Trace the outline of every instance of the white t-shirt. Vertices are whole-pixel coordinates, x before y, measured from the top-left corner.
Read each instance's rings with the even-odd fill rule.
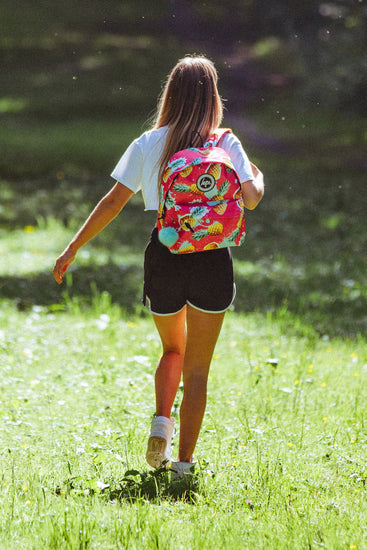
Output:
[[[142,191],[145,206],[145,210],[157,210],[159,205],[158,188],[158,181],[159,163],[164,147],[168,130],[168,126],[157,129],[153,129],[144,133],[130,144],[114,169],[111,175],[115,180],[123,184],[134,192]],[[227,133],[219,144],[229,155],[239,177],[241,182],[250,180],[254,180],[250,162],[238,138],[232,133]]]

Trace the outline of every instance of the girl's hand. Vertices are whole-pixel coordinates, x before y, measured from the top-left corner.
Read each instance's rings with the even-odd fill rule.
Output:
[[[63,277],[66,271],[70,264],[74,261],[76,254],[73,250],[68,247],[57,259],[53,271],[54,277],[57,283],[61,284],[63,281]]]

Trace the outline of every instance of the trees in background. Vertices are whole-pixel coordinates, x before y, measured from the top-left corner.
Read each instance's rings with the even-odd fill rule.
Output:
[[[171,30],[190,39],[215,42],[218,48],[229,49],[238,42],[249,43],[272,37],[278,38],[293,50],[293,62],[298,66],[298,76],[304,97],[311,99],[332,107],[340,106],[366,115],[367,111],[367,11],[366,0],[327,0],[323,1],[309,0],[214,0],[206,1],[186,0],[169,0],[169,14]]]

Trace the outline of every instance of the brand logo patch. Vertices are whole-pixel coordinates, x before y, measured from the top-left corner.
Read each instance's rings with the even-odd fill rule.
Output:
[[[204,193],[210,191],[215,187],[216,183],[214,176],[210,174],[204,173],[197,180],[196,185],[199,190],[200,191]]]

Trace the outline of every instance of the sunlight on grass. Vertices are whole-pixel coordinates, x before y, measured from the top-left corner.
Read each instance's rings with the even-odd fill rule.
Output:
[[[366,488],[367,304],[365,211],[362,202],[364,183],[366,128],[362,118],[321,104],[317,96],[305,102],[296,83],[304,68],[301,56],[294,57],[294,41],[274,38],[266,20],[239,41],[227,37],[224,49],[212,50],[205,30],[196,44],[173,35],[182,16],[165,2],[108,2],[108,9],[99,1],[54,3],[51,11],[43,4],[5,1],[0,16],[0,41],[4,64],[1,74],[0,125],[0,256],[0,549],[246,550],[366,549],[367,492]],[[157,214],[143,212],[142,198],[135,195],[124,212],[79,253],[60,287],[51,276],[55,259],[112,183],[108,175],[129,142],[142,132],[168,70],[178,58],[195,48],[212,53],[219,70],[221,91],[233,116],[230,124],[266,177],[266,196],[254,213],[247,211],[248,237],[244,246],[233,251],[237,296],[232,310],[227,314],[209,374],[207,409],[195,454],[197,474],[189,486],[174,485],[169,473],[152,471],[145,462],[146,441],[154,406],[154,372],[162,350],[154,325],[142,303],[143,252]],[[198,2],[191,11],[209,16],[224,16],[228,6]],[[178,449],[181,385],[172,412],[178,429],[174,436],[174,457]],[[351,29],[359,20],[345,19]]]
[[[21,229],[16,229],[11,232],[0,230],[0,254],[6,257],[6,261],[1,263],[0,268],[0,275],[16,275],[16,276],[41,272],[45,270],[51,270],[54,264],[55,259],[65,245],[66,239],[72,237],[72,232],[67,230],[58,221],[50,220],[42,225],[42,227],[30,225],[25,226]]]
[[[0,264],[0,276],[14,276],[33,275],[47,271],[52,279],[52,271],[56,257],[60,254],[74,234],[73,230],[66,228],[56,220],[51,219],[45,220],[40,219],[38,225],[27,225],[22,228],[11,231],[0,230],[0,253],[6,260]],[[71,266],[70,272],[81,267],[91,265],[95,268],[112,262],[116,265],[141,266],[141,254],[135,253],[126,246],[122,246],[114,252],[109,250],[102,246],[98,247],[98,240],[93,244],[79,251],[76,264]]]
[[[77,300],[69,303],[69,312],[61,313],[37,305],[23,314],[4,301],[0,309],[0,352],[3,376],[0,388],[1,444],[1,532],[11,544],[22,540],[22,548],[34,548],[34,542],[59,549],[67,539],[70,547],[144,547],[147,538],[155,537],[169,550],[184,543],[186,548],[240,548],[246,540],[246,547],[300,548],[317,539],[330,549],[339,547],[339,541],[362,548],[366,515],[365,452],[367,433],[365,416],[367,360],[365,339],[348,340],[320,338],[308,327],[300,324],[296,332],[293,315],[228,314],[213,360],[208,389],[208,405],[196,453],[201,469],[190,499],[187,492],[174,493],[165,476],[152,478],[144,459],[147,432],[154,409],[153,373],[162,349],[151,319],[124,315],[105,295],[95,296],[92,309],[80,311]],[[179,393],[173,412],[178,424]],[[207,521],[209,511],[215,522]],[[177,452],[177,433],[173,445]]]
[[[0,97],[0,113],[17,113],[21,111],[26,107],[28,103],[26,99],[6,97]]]

